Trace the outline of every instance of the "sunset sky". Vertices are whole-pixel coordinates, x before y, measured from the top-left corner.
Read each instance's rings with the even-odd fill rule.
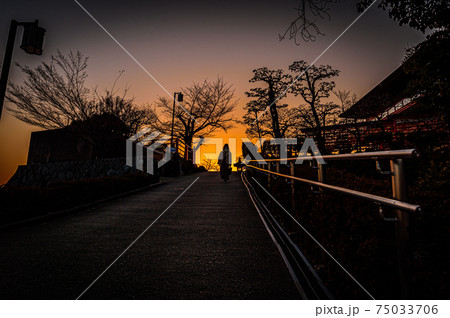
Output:
[[[170,94],[195,81],[212,80],[220,76],[234,86],[239,105],[235,117],[242,118],[242,108],[248,100],[243,93],[255,85],[247,81],[252,77],[252,69],[264,66],[273,69],[281,68],[286,69],[294,61],[303,59],[311,63],[359,15],[354,0],[340,1],[330,7],[331,20],[319,21],[321,29],[325,34],[315,42],[303,43],[298,47],[290,40],[278,41],[278,34],[283,32],[296,16],[295,8],[299,1],[167,1],[163,2],[130,0],[124,1],[96,1],[78,0],[146,69]],[[2,2],[0,14],[0,64],[3,60],[10,20],[27,21],[39,20],[39,25],[47,29],[43,56],[30,56],[19,49],[22,30],[18,30],[13,61],[26,65],[35,66],[46,60],[59,49],[64,53],[78,50],[89,57],[88,77],[88,87],[100,90],[110,88],[121,70],[126,70],[116,86],[121,87],[129,86],[129,97],[134,97],[137,104],[152,103],[159,96],[167,96],[165,91],[152,79],[72,0],[36,1],[15,0]],[[387,13],[373,6],[318,60],[316,64],[328,64],[342,71],[336,80],[337,88],[350,90],[361,97],[393,71],[400,64],[406,49],[424,39],[424,34],[406,27],[399,27],[397,23],[389,19]],[[4,109],[0,125],[0,184],[6,182],[20,164],[25,164],[31,132],[40,129],[25,124],[12,117]],[[23,78],[17,67],[12,66],[9,79],[18,84]],[[238,138],[244,135],[244,127],[235,127],[226,136]]]

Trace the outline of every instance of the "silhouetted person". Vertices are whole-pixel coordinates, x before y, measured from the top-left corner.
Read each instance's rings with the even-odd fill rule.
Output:
[[[231,169],[232,155],[230,151],[229,152],[229,148],[228,144],[225,144],[222,151],[219,156],[218,161],[218,162],[220,166],[220,175],[222,179],[226,182],[229,180],[229,176],[231,173]]]

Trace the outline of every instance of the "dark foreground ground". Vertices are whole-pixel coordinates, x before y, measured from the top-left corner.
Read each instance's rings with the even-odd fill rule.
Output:
[[[4,230],[0,233],[0,299],[76,299],[198,176],[196,183],[83,295],[82,299],[296,299],[299,295],[281,257],[258,216],[238,175],[233,175],[229,184],[222,184],[217,173],[205,173],[174,179],[164,185],[103,204],[77,214],[14,229]]]

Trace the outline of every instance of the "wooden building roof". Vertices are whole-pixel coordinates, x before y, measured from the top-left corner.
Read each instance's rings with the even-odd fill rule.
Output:
[[[366,119],[376,117],[393,106],[404,98],[408,97],[405,91],[408,84],[409,78],[407,74],[403,71],[403,66],[400,66],[380,83],[353,105],[339,116],[343,118]]]

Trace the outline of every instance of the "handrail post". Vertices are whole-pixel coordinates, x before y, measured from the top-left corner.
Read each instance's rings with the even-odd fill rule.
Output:
[[[409,274],[410,268],[409,245],[409,215],[405,212],[401,210],[396,210],[396,215],[397,219],[396,226],[397,253],[398,263],[399,279],[401,295],[403,299],[409,299]],[[407,201],[407,187],[403,162],[403,159],[395,159],[390,161],[392,176],[392,184],[393,198],[402,201]]]
[[[291,202],[292,210],[295,211],[295,182],[292,178],[290,181],[291,189]],[[290,163],[290,175],[294,177],[295,177],[295,162],[293,161],[291,162]]]
[[[276,169],[275,169],[277,173],[280,173],[280,161],[276,161],[275,166]],[[276,198],[278,194],[279,195],[278,193],[273,193],[273,194]],[[274,176],[277,177],[279,176]]]
[[[322,183],[324,183],[326,182],[326,178],[325,165],[317,162],[318,170],[318,181]],[[323,192],[323,189],[319,187],[319,191],[322,192]]]
[[[325,166],[322,164],[318,164],[318,181],[324,183],[325,183]]]

